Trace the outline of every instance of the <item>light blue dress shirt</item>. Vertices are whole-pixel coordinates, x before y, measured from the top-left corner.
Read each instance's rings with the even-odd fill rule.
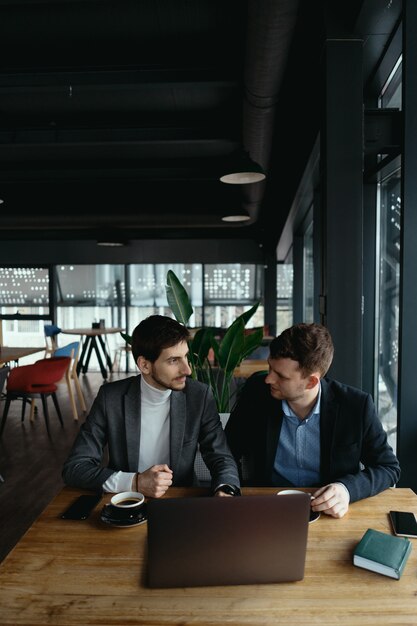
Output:
[[[274,463],[272,483],[277,486],[287,486],[304,487],[320,485],[320,418],[321,388],[319,384],[319,391],[316,403],[307,417],[301,421],[294,413],[286,401],[282,401],[283,415],[282,425]]]

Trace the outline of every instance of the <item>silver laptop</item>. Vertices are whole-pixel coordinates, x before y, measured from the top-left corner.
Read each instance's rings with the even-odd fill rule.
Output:
[[[150,587],[172,587],[274,583],[301,580],[304,576],[304,571],[310,508],[310,495],[301,493],[284,497],[272,495],[265,496],[172,498],[150,501],[147,506],[148,522],[148,583]]]

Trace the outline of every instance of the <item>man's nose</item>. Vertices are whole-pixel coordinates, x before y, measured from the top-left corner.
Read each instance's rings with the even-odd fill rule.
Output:
[[[265,379],[265,383],[268,384],[273,384],[274,382],[274,377],[272,372],[269,372]]]
[[[189,363],[187,359],[185,359],[183,363],[183,369],[184,375],[190,375],[191,373],[191,369],[189,365]]]

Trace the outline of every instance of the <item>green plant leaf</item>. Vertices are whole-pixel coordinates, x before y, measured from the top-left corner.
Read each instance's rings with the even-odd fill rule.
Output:
[[[132,337],[130,335],[123,332],[120,332],[120,334],[126,343],[130,345],[132,344]]]
[[[226,332],[219,346],[218,357],[219,366],[227,373],[232,373],[240,359],[242,351],[244,347],[244,324],[242,319],[238,318],[229,328]]]
[[[191,342],[190,346],[199,366],[202,366],[208,357],[208,354],[211,347],[211,341],[213,334],[213,330],[210,328],[200,328],[197,332]]]
[[[248,334],[244,338],[244,347],[242,351],[242,360],[249,356],[255,349],[261,345],[263,337],[263,328],[259,328]]]
[[[259,302],[256,303],[256,304],[247,311],[243,312],[235,321],[239,320],[240,319],[242,320],[245,326],[246,326],[247,323],[251,318],[259,307]]]
[[[167,276],[166,293],[168,304],[178,322],[186,325],[193,313],[193,311],[188,294],[173,271],[169,269]]]

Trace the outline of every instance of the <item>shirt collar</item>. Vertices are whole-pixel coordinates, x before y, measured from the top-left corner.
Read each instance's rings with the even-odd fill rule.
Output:
[[[145,400],[152,404],[161,404],[166,402],[172,393],[172,389],[160,390],[150,385],[146,381],[143,376],[140,377],[141,389],[141,393],[142,401]]]
[[[319,383],[319,389],[317,397],[315,404],[310,412],[303,421],[307,421],[314,415],[320,415],[321,401],[321,383]],[[285,416],[290,417],[295,417],[299,419],[296,415],[292,410],[286,400],[282,400],[282,408]]]

